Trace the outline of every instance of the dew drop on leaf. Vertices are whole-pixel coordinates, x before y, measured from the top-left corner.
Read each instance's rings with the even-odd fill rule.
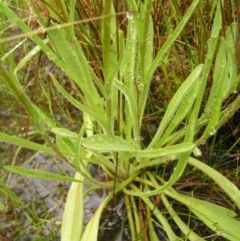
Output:
[[[195,156],[197,157],[202,156],[202,154],[201,150],[197,147],[196,146],[193,150],[194,157]]]
[[[132,19],[133,18],[133,14],[129,12],[128,13],[127,11],[126,16],[128,19]]]
[[[210,133],[208,134],[213,135],[217,132],[216,131],[214,127],[213,128],[212,126]]]

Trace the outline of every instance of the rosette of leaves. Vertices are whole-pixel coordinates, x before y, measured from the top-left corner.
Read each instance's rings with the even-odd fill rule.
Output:
[[[236,213],[220,205],[178,193],[173,186],[183,174],[187,164],[194,166],[216,182],[228,196],[237,208],[240,208],[240,193],[236,186],[221,174],[196,159],[201,153],[198,146],[202,144],[220,128],[240,106],[239,97],[227,106],[223,107],[223,101],[238,88],[237,70],[234,51],[234,43],[231,37],[231,31],[237,27],[234,22],[226,32],[226,38],[219,40],[222,23],[220,0],[216,5],[214,20],[204,63],[193,66],[192,71],[177,90],[167,107],[155,134],[146,148],[141,143],[141,128],[152,78],[156,70],[194,12],[201,1],[194,0],[154,58],[152,7],[152,2],[128,0],[125,7],[128,11],[122,12],[116,11],[116,3],[107,0],[102,3],[101,16],[91,20],[98,21],[101,48],[96,54],[102,75],[97,75],[88,60],[86,48],[80,44],[77,24],[81,25],[84,21],[76,19],[77,0],[68,2],[63,1],[44,1],[46,9],[54,21],[48,30],[47,39],[43,40],[24,23],[9,7],[6,3],[0,3],[0,11],[38,45],[34,50],[34,54],[41,50],[59,67],[63,69],[77,88],[78,99],[69,94],[58,82],[56,76],[51,75],[51,79],[59,92],[73,105],[83,112],[83,122],[78,133],[57,125],[49,116],[32,103],[20,84],[16,72],[9,73],[1,64],[0,68],[1,80],[28,112],[32,119],[33,124],[45,139],[46,144],[42,145],[16,137],[1,133],[0,140],[44,152],[55,153],[68,162],[76,171],[76,177],[57,176],[53,174],[11,166],[4,166],[7,170],[24,175],[51,180],[67,180],[73,182],[69,191],[61,229],[62,240],[97,240],[100,218],[107,204],[119,193],[123,193],[127,219],[131,234],[131,240],[158,240],[156,225],[163,231],[169,240],[201,240],[200,236],[179,216],[169,200],[176,200],[183,205],[211,230],[229,240],[240,240],[240,223],[235,217]],[[83,224],[84,208],[84,197],[91,191],[104,188],[108,190],[108,194],[96,211],[94,215],[85,228]],[[94,179],[88,169],[89,163],[97,165],[106,173],[107,181],[101,182]],[[153,169],[172,161],[175,165],[169,178],[160,175]],[[211,67],[214,66],[213,82],[206,104],[203,100]],[[94,53],[94,44],[87,32],[83,35]],[[122,31],[117,16],[124,16],[127,23]],[[173,221],[181,231],[181,237],[177,236],[169,220]],[[48,132],[54,133],[56,137],[55,144],[50,140]],[[32,53],[20,62],[21,66],[31,58]],[[84,190],[85,183],[91,184],[88,190]],[[144,207],[145,213],[139,211],[140,207]],[[160,205],[154,205],[157,199]],[[146,228],[142,228],[142,219]],[[40,15],[43,26],[45,22]],[[165,212],[160,211],[164,205]],[[61,7],[61,13],[56,10]]]

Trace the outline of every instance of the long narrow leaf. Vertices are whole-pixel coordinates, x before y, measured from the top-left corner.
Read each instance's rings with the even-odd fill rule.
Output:
[[[32,142],[33,141],[26,140],[22,138],[17,137],[5,134],[6,133],[0,133],[0,142],[5,142],[22,147],[37,151],[53,154],[54,152],[51,148],[47,147],[47,146]]]
[[[240,232],[238,232],[240,229],[240,221],[238,221],[230,217],[223,212],[219,212],[219,208],[215,208],[216,204],[209,205],[209,202],[201,200],[181,194],[179,194],[175,192],[166,191],[165,193],[169,196],[179,201],[184,204],[204,223],[211,229],[216,232],[216,235],[222,236],[229,240],[233,241],[237,241],[240,240]]]
[[[159,147],[158,141],[159,141],[165,130],[171,121],[179,107],[182,103],[186,97],[186,96],[189,92],[193,90],[198,80],[200,74],[203,68],[203,65],[200,65],[194,69],[189,76],[183,83],[173,97],[169,104],[165,114],[155,135],[148,147],[149,148],[153,146]],[[190,106],[193,103],[189,103]]]
[[[234,202],[236,206],[240,209],[240,190],[230,181],[226,178],[220,173],[202,162],[201,162],[196,159],[190,157],[188,161],[188,163],[196,167],[203,172],[209,177],[215,181],[224,191]]]
[[[141,109],[139,117],[141,120],[144,113],[145,105],[149,88],[149,85],[152,78],[153,74],[160,62],[161,62],[164,55],[180,34],[182,31],[184,27],[200,2],[200,0],[194,0],[184,16],[172,34],[164,44],[161,48],[156,57],[152,63],[150,68],[147,73],[146,79],[144,85],[144,91],[141,92],[141,96],[139,101],[139,105]]]
[[[54,181],[61,181],[78,182],[83,182],[83,181],[73,178],[52,173],[36,170],[32,170],[16,166],[3,166],[5,169],[11,172],[25,176],[33,178],[49,180]]]
[[[83,218],[84,214],[83,201],[84,201],[83,196],[83,183],[72,183],[69,191],[68,192],[67,200],[66,203],[62,222],[61,231],[61,240],[64,241],[79,241],[81,237],[82,233]],[[81,181],[79,182],[84,182],[84,178],[78,173],[76,173],[75,178],[75,179]]]

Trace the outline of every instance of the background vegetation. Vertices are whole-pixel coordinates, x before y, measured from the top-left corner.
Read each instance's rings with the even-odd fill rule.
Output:
[[[1,64],[0,69],[1,125],[1,168],[1,215],[4,225],[1,229],[1,238],[7,240],[60,240],[99,240],[203,240],[239,240],[240,223],[238,214],[240,205],[238,153],[239,149],[239,76],[237,68],[239,44],[237,18],[239,5],[233,1],[123,1],[41,1],[7,1],[0,3],[1,23]],[[86,199],[93,194],[98,207],[86,223]],[[40,182],[50,191],[41,195],[32,190],[33,185],[39,189],[39,183],[30,182],[31,178],[40,178],[51,181]],[[30,197],[18,194],[17,185],[21,189],[29,189]],[[50,197],[56,202],[46,205],[46,197]],[[25,178],[16,180],[16,175],[11,173],[23,174]],[[63,221],[58,211],[61,207],[64,212]],[[69,181],[73,181],[69,190]]]

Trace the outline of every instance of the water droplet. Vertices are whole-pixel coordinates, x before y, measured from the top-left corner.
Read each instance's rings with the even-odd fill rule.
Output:
[[[128,19],[132,19],[133,18],[133,14],[129,12],[128,13],[127,11],[126,16]]]
[[[216,131],[214,127],[213,128],[212,126],[210,133],[208,134],[213,135],[217,132]]]
[[[33,86],[35,82],[33,78],[27,85],[28,86]]]
[[[144,89],[144,84],[143,83],[139,83],[138,86],[138,90],[141,91]]]
[[[193,150],[194,156],[198,157],[201,156],[202,156],[202,154],[201,150],[197,147],[196,146]]]
[[[81,143],[81,146],[85,148],[87,146],[83,143]]]
[[[230,114],[229,113],[227,110],[224,114],[225,118],[226,117]]]
[[[140,136],[135,136],[134,139],[136,141],[144,140],[144,138]]]
[[[130,75],[131,80],[134,80],[134,76],[135,75],[131,74]]]
[[[223,236],[224,232],[225,231],[221,230],[217,232],[218,237],[219,236]]]

